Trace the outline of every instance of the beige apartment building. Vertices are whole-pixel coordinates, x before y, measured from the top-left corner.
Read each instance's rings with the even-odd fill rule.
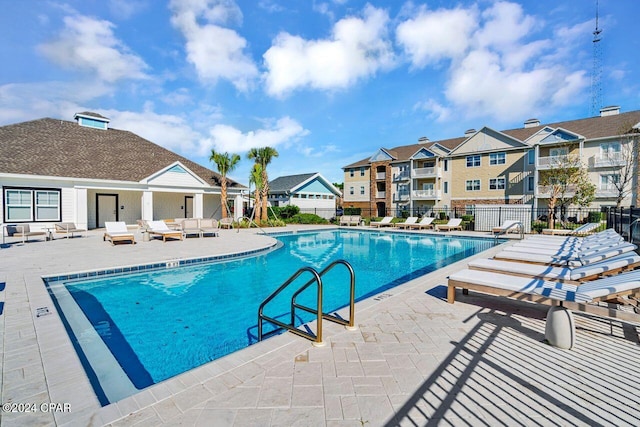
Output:
[[[435,209],[470,210],[477,205],[527,204],[539,209],[547,206],[549,190],[540,184],[542,172],[556,167],[567,159],[577,160],[587,170],[590,180],[596,187],[596,197],[590,207],[615,206],[620,195],[619,184],[628,170],[634,178],[627,183],[622,204],[626,206],[638,204],[637,160],[638,140],[640,136],[640,110],[620,114],[619,107],[602,108],[598,117],[543,124],[537,119],[528,119],[521,128],[499,131],[486,126],[478,130],[470,129],[461,137],[437,141],[420,138],[417,144],[379,149],[370,157],[343,167],[344,173],[344,207],[361,208],[366,216],[399,215],[403,212],[423,214]]]

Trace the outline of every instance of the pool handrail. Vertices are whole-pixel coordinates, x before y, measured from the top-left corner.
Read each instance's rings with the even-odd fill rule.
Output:
[[[345,320],[335,315],[332,315],[328,313],[322,313],[322,317],[327,320],[340,324],[350,329],[354,328],[355,285],[355,274],[351,265],[346,260],[340,259],[333,262],[319,272],[319,276],[322,277],[336,266],[340,264],[344,265],[347,268],[350,275],[350,290],[349,313],[349,321]],[[291,322],[294,323],[295,317],[295,307],[311,313],[315,313],[314,309],[296,303],[297,296],[310,286],[314,280],[310,280],[293,294],[291,300]]]
[[[303,267],[298,270],[274,292],[270,295],[260,304],[258,312],[258,341],[262,341],[263,337],[263,320],[266,320],[276,325],[293,333],[308,339],[314,341],[314,345],[319,346],[323,345],[322,338],[322,279],[316,270],[311,267]],[[302,274],[308,272],[314,276],[311,283],[315,281],[318,285],[317,298],[317,330],[315,335],[310,332],[303,331],[296,328],[293,321],[291,325],[286,324],[274,318],[265,315],[263,312],[265,305],[270,302]]]

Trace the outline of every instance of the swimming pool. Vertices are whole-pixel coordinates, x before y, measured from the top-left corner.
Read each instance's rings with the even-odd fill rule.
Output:
[[[491,239],[471,238],[365,231],[334,230],[276,236],[282,243],[282,248],[261,255],[225,262],[205,263],[169,268],[163,264],[154,269],[125,274],[121,272],[80,280],[73,277],[46,283],[102,404],[113,402],[151,385],[255,343],[257,339],[257,308],[267,296],[301,267],[310,266],[320,270],[336,259],[346,259],[356,271],[356,299],[360,300],[371,296],[491,247],[496,243]],[[348,304],[348,273],[337,267],[323,278],[325,311],[333,311]],[[276,318],[288,316],[290,297],[294,287],[267,306],[266,314]],[[314,307],[314,290],[310,289],[301,296],[300,303]],[[297,325],[312,320],[310,316],[297,318]],[[300,280],[301,285],[310,277],[304,276]]]

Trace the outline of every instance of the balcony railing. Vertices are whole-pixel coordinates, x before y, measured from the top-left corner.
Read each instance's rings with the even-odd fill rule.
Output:
[[[536,196],[541,197],[550,197],[552,189],[551,185],[542,186],[544,185],[539,185],[536,189]],[[564,194],[567,195],[572,195],[574,194],[576,190],[576,186],[574,185],[568,185],[565,190]]]
[[[594,167],[604,167],[621,166],[625,164],[625,160],[621,152],[614,152],[612,153],[606,153],[598,155],[594,157]]]
[[[441,192],[440,190],[436,190],[430,189],[432,190],[413,190],[411,194],[413,199],[425,199],[429,200],[434,199],[440,199],[441,197]]]
[[[409,191],[400,191],[402,192],[398,192],[394,193],[393,198],[394,201],[399,202],[406,201],[409,199],[410,195]]]
[[[547,169],[559,167],[564,166],[568,166],[572,163],[577,163],[577,159],[576,156],[562,155],[556,155],[558,156],[539,157],[537,160],[537,167],[541,169]]]
[[[405,171],[394,175],[393,180],[396,181],[401,181],[408,180],[410,177],[410,173]]]
[[[378,180],[382,180],[386,179],[386,172],[376,172],[376,179]]]
[[[412,175],[411,173],[412,178],[419,178],[436,177],[440,177],[441,175],[441,168],[439,167],[428,167],[424,168],[418,168],[412,169]]]
[[[386,191],[376,191],[376,198],[386,198]]]
[[[613,184],[609,184],[607,185],[600,185],[596,191],[596,197],[617,197],[619,193],[619,189],[614,185]]]

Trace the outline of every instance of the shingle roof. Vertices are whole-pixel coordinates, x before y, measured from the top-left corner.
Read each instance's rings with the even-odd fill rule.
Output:
[[[74,122],[47,118],[19,123],[0,127],[0,172],[7,173],[93,179],[116,180],[137,182],[178,161],[212,186],[220,186],[220,175],[215,172],[149,141],[131,132],[114,129],[101,130],[81,126]],[[241,189],[243,185],[229,179],[228,186]]]
[[[269,182],[269,192],[282,192],[290,190],[295,187],[317,174],[318,173],[309,173],[305,174],[302,174],[286,176],[279,177]]]
[[[601,117],[596,117],[544,124],[535,127],[506,130],[501,132],[523,142],[536,133],[545,127],[558,128],[562,128],[583,136],[588,140],[613,136],[632,132],[632,127],[640,122],[640,110]],[[429,148],[436,143],[443,146],[448,149],[452,150],[468,138],[466,137],[459,137],[438,141],[431,141],[426,143],[401,146],[385,150],[400,160],[407,160],[421,147]],[[370,165],[369,158],[366,158],[343,167],[343,169],[360,167]]]

